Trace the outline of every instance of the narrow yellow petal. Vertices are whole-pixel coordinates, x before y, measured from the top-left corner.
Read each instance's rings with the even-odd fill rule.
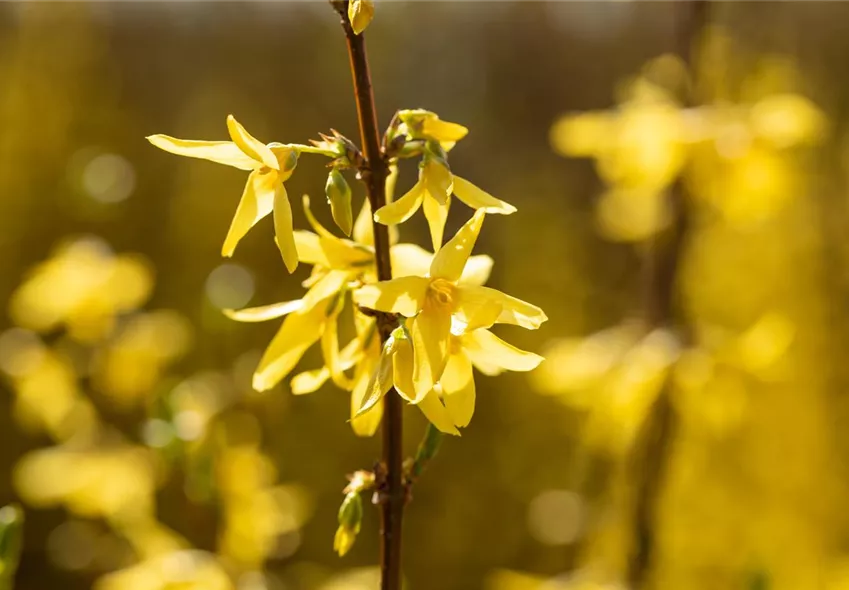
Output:
[[[435,116],[433,117],[425,118],[423,122],[422,133],[426,136],[441,142],[456,142],[464,138],[468,133],[468,129],[460,124],[444,121]]]
[[[475,244],[481,228],[485,214],[482,210],[478,210],[469,221],[460,228],[455,236],[444,245],[435,255],[430,268],[430,276],[442,278],[454,282],[458,281],[462,275],[467,261]]]
[[[274,195],[274,206],[273,206],[276,241],[287,269],[289,273],[294,272],[298,264],[298,252],[293,233],[293,224],[291,207],[288,198],[287,192],[282,182],[279,182],[276,187]]]
[[[328,368],[332,379],[335,385],[344,390],[350,390],[353,386],[353,381],[343,372],[341,354],[339,347],[337,319],[338,321],[338,314],[341,309],[341,304],[329,318],[321,337],[321,347],[326,369]]]
[[[241,322],[260,322],[281,317],[300,310],[303,308],[303,300],[296,300],[283,302],[257,307],[238,310],[226,309],[222,310],[227,317],[233,320]]]
[[[373,235],[372,222],[373,218],[369,201],[366,197],[354,223],[352,234],[353,240],[360,244],[368,246],[373,246]]]
[[[456,426],[463,427],[468,425],[474,413],[475,401],[475,386],[471,362],[466,355],[461,353],[449,355],[445,370],[440,380],[442,388],[444,403]]]
[[[433,257],[433,254],[425,250],[416,244],[406,243],[393,245],[390,251],[393,276],[397,278],[408,276],[424,276],[428,274]]]
[[[439,251],[442,245],[444,229],[450,206],[450,200],[446,200],[441,202],[430,196],[429,191],[423,200],[423,210],[428,223],[431,238],[434,251]]]
[[[446,203],[449,199],[453,189],[453,176],[445,162],[436,158],[427,158],[420,169],[420,181],[424,182],[426,190],[435,200],[441,204]]]
[[[322,306],[326,307],[323,302],[341,291],[349,279],[349,272],[338,270],[330,270],[310,288],[302,300],[304,309],[307,310],[317,306]]]
[[[227,127],[232,140],[244,153],[263,165],[276,171],[280,169],[280,166],[276,156],[269,147],[252,136],[232,115],[228,115],[227,120]]]
[[[420,180],[401,198],[382,207],[374,214],[374,220],[385,225],[393,225],[402,223],[411,217],[418,209],[421,206],[425,191],[424,185]]]
[[[493,305],[489,302],[494,302],[502,306],[502,310],[496,322],[516,325],[529,329],[536,329],[548,319],[543,310],[536,306],[524,301],[505,294],[495,289],[481,286],[465,285],[457,287],[456,310],[463,320],[467,321],[475,316],[483,307]]]
[[[288,315],[263,355],[253,378],[253,387],[258,391],[264,391],[274,386],[289,374],[309,347],[313,345],[320,337],[325,325],[325,310],[319,306],[305,313],[299,312]]]
[[[242,152],[234,142],[225,141],[184,140],[165,135],[159,134],[146,137],[148,141],[156,147],[173,154],[207,160],[245,170],[253,170],[261,165]]]
[[[511,214],[517,211],[515,207],[507,203],[492,196],[470,182],[455,175],[454,177],[453,192],[459,199],[470,207],[478,210],[483,209],[486,213],[495,214]]]
[[[272,212],[274,206],[276,173],[272,172],[264,174],[254,170],[249,176],[243,193],[222,248],[222,255],[228,258],[232,255],[238,243],[255,224]]]
[[[308,264],[329,267],[329,262],[321,247],[319,236],[310,231],[302,230],[294,230],[293,235],[298,255],[299,261]]]
[[[478,255],[469,257],[462,274],[458,282],[460,284],[477,285],[481,285],[485,284],[489,277],[494,263],[493,259],[487,255]]]
[[[352,293],[356,304],[366,308],[391,313],[397,313],[406,317],[412,317],[419,312],[424,304],[426,292],[430,282],[428,278],[410,276],[393,279],[363,286]]]
[[[421,399],[439,380],[444,370],[447,361],[450,338],[451,317],[450,308],[434,307],[423,311],[408,323],[414,353],[413,382],[415,394],[415,399]]]
[[[304,194],[302,197],[302,201],[304,212],[308,222],[315,233],[324,238],[330,238],[339,239],[331,232],[324,227],[315,217],[311,209],[311,200],[308,194]]]
[[[431,390],[417,406],[431,423],[439,430],[444,433],[460,436],[459,430],[455,427],[452,417],[440,399],[436,391]]]
[[[376,368],[372,374],[366,387],[362,392],[358,391],[358,397],[352,397],[352,409],[354,418],[364,414],[381,401],[393,386],[393,364],[392,360],[394,348],[391,344],[387,344],[382,352]]]
[[[281,182],[287,181],[292,175],[297,165],[300,154],[299,150],[291,146],[276,144],[271,144],[268,146],[277,160],[279,167],[279,175]]]
[[[291,390],[294,395],[302,395],[315,392],[330,378],[330,372],[325,366],[321,368],[300,373],[292,378],[290,385]]]
[[[383,412],[383,404],[378,403],[373,405],[370,410],[357,415],[362,400],[369,384],[374,365],[374,362],[363,362],[357,369],[354,388],[351,395],[351,427],[356,435],[365,437],[373,435],[379,427]]]
[[[462,336],[463,349],[476,367],[483,373],[489,375],[498,375],[502,370],[519,371],[529,371],[535,369],[544,359],[539,355],[519,349],[502,340],[488,330],[482,329],[468,332]]]
[[[421,399],[417,398],[413,382],[414,360],[414,353],[412,343],[407,338],[398,340],[395,352],[393,356],[393,375],[394,385],[398,393],[402,398],[411,403],[419,403]]]

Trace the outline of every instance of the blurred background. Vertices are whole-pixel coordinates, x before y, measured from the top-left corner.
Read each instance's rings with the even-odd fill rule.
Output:
[[[551,320],[537,332],[499,331],[509,342],[549,357],[535,373],[478,378],[478,412],[461,438],[450,438],[417,486],[404,523],[405,576],[410,590],[558,590],[568,588],[849,589],[849,450],[846,346],[849,342],[846,119],[849,4],[837,3],[712,3],[696,27],[687,23],[690,2],[379,2],[367,35],[380,120],[386,125],[395,109],[422,107],[471,129],[451,155],[452,169],[519,209],[513,217],[489,216],[475,250],[496,259],[490,285],[544,307]],[[218,255],[245,179],[236,169],[166,155],[143,140],[154,132],[195,139],[226,139],[225,117],[232,113],[261,140],[301,143],[333,128],[358,139],[345,44],[336,16],[326,2],[0,3],[0,374],[0,503],[20,502],[26,510],[25,544],[15,587],[119,590],[354,590],[375,588],[378,514],[368,508],[356,546],[340,560],[332,542],[345,474],[374,465],[380,440],[355,437],[348,424],[349,396],[329,385],[312,395],[294,397],[287,382],[263,394],[250,390],[250,375],[279,323],[238,324],[219,310],[298,298],[307,269],[288,277],[265,221],[245,238],[231,261]],[[304,157],[288,186],[290,195],[322,195],[325,163]],[[406,451],[412,453],[425,428],[421,413],[407,408]],[[404,241],[428,244],[425,220],[419,214],[401,228]],[[672,278],[658,282],[645,269],[669,255],[678,260]],[[672,311],[653,317],[644,293],[660,300],[672,294]],[[453,206],[447,235],[468,219],[468,208]],[[302,368],[320,366],[318,349],[309,351]],[[685,61],[671,57],[692,43],[698,49]],[[399,187],[413,184],[413,168],[403,170]],[[671,204],[685,202],[687,226]],[[297,205],[295,227],[308,227]],[[327,208],[314,207],[329,228]]]

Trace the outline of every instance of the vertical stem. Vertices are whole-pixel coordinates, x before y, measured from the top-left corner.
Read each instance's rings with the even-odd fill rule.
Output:
[[[381,590],[401,590],[401,544],[402,522],[405,499],[402,445],[403,421],[401,398],[392,390],[384,396],[384,411],[382,427],[382,457],[385,479],[382,491],[381,518]],[[348,0],[332,0],[333,6],[341,16],[341,23],[345,34],[350,62],[363,154],[366,161],[366,168],[360,171],[373,213],[386,204],[385,184],[388,173],[388,166],[382,151],[369,65],[364,36],[355,34],[347,14]],[[390,280],[392,276],[388,227],[372,221],[377,275],[378,280]],[[377,323],[382,343],[388,339],[394,327],[393,319],[385,314],[377,314]]]
[[[663,385],[642,429],[639,450],[634,462],[637,478],[634,504],[633,547],[627,568],[626,578],[630,588],[638,590],[644,586],[655,557],[655,534],[657,507],[665,476],[677,422],[676,416],[670,398],[670,384],[668,379]],[[674,302],[676,282],[685,237],[689,227],[686,187],[680,178],[672,188],[668,197],[672,221],[670,228],[647,245],[644,267],[645,278],[644,317],[649,327],[675,329],[682,343],[686,343],[690,338],[685,325],[681,325]],[[676,50],[687,65],[691,75],[691,84],[684,99],[685,106],[691,106],[695,99],[693,91],[696,81],[692,48],[706,21],[708,0],[696,0],[677,4],[680,11],[677,31]]]

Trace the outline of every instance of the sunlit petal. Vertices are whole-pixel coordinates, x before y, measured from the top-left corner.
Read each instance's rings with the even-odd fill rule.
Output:
[[[258,391],[264,391],[274,386],[289,374],[309,347],[313,345],[320,337],[326,321],[325,310],[319,306],[305,313],[301,312],[291,314],[286,317],[282,325],[263,355],[253,378],[253,387]]]
[[[249,176],[243,193],[222,248],[222,255],[228,258],[232,255],[238,243],[255,224],[272,212],[274,206],[275,194],[274,182],[277,174],[273,173],[262,174],[258,171],[253,171]]]
[[[406,194],[396,201],[394,201],[380,208],[374,215],[374,219],[379,223],[386,225],[392,225],[402,223],[411,217],[418,209],[421,205],[425,193],[424,184],[418,181]]]
[[[300,373],[292,378],[290,385],[291,390],[294,395],[302,395],[315,392],[330,378],[330,372],[325,366],[321,368]]]
[[[276,187],[274,195],[274,202],[273,213],[276,241],[287,269],[291,274],[297,268],[298,262],[298,252],[293,233],[293,224],[291,207],[288,199],[287,192],[282,182],[279,182]]]
[[[453,184],[453,176],[444,161],[434,158],[426,160],[423,164],[420,173],[420,181],[424,182],[425,187],[429,195],[439,203],[444,204],[448,201],[452,192]]]
[[[431,423],[439,430],[444,433],[455,435],[460,435],[459,430],[455,427],[452,417],[440,399],[436,391],[431,390],[417,406]]]
[[[227,120],[228,131],[234,143],[246,154],[257,161],[274,170],[280,170],[279,162],[276,157],[269,147],[252,136],[232,115],[228,115]]]
[[[453,192],[459,199],[470,207],[492,214],[510,214],[516,211],[515,207],[507,203],[492,196],[470,182],[455,175],[454,177]]]
[[[424,311],[408,323],[413,346],[414,354],[413,383],[416,399],[421,399],[439,380],[447,362],[451,323],[450,309],[441,307],[436,307]]]
[[[436,140],[442,142],[456,142],[464,138],[468,133],[468,129],[459,124],[441,120],[437,117],[424,118],[422,129],[423,134]]]
[[[370,382],[370,378],[373,367],[373,363],[367,363],[363,370],[361,370],[355,379],[355,385],[351,397],[351,427],[356,435],[365,437],[373,435],[376,431],[380,424],[383,412],[383,404],[378,403],[373,405],[370,410],[357,415],[357,412],[362,403],[361,400],[365,397],[365,393]]]
[[[393,359],[393,367],[394,383],[396,390],[401,397],[407,401],[413,403],[417,403],[422,400],[417,398],[413,383],[414,357],[413,347],[411,341],[405,338],[398,341]]]
[[[297,311],[303,308],[303,300],[296,300],[276,303],[257,307],[238,310],[226,309],[222,310],[227,317],[233,320],[243,322],[260,322],[281,317]]]
[[[372,374],[366,387],[361,391],[355,391],[356,396],[352,394],[352,416],[355,418],[363,414],[380,402],[393,386],[393,363],[392,358],[395,347],[391,344],[387,344],[381,354],[376,368]]]
[[[450,200],[445,200],[441,202],[432,197],[428,194],[423,201],[423,210],[429,227],[432,244],[434,251],[438,251],[442,245],[444,232],[444,228],[450,208]]]
[[[468,426],[474,412],[475,402],[475,386],[472,369],[472,363],[466,355],[461,352],[457,354],[450,354],[445,369],[440,379],[443,395],[443,400],[455,424],[460,427]]]
[[[468,332],[462,336],[463,349],[476,367],[483,373],[489,375],[498,375],[502,370],[519,371],[529,371],[535,369],[544,359],[539,355],[519,349],[504,341],[488,330],[482,329]]]
[[[245,170],[252,170],[260,166],[260,163],[255,161],[242,152],[235,143],[228,141],[183,140],[165,135],[159,134],[146,137],[148,141],[156,147],[173,154],[207,160]]]
[[[489,277],[494,263],[493,259],[487,255],[478,255],[470,257],[467,261],[462,274],[458,282],[460,284],[477,285],[481,285],[485,284]]]
[[[525,301],[509,296],[495,289],[481,286],[464,285],[457,288],[457,302],[456,306],[458,314],[466,321],[474,318],[484,306],[492,304],[488,302],[495,302],[501,305],[502,310],[496,322],[517,325],[529,329],[536,329],[548,319],[542,309]]]
[[[315,283],[305,295],[303,299],[303,303],[304,309],[308,310],[316,306],[327,307],[321,304],[328,298],[338,293],[344,287],[348,280],[349,274],[345,271],[335,270],[331,270]]]
[[[391,262],[394,277],[417,276],[426,276],[429,272],[431,262],[433,258],[433,254],[415,244],[407,243],[392,245],[391,252]]]
[[[417,314],[423,307],[428,286],[430,282],[427,278],[410,276],[363,286],[352,293],[356,304],[366,308],[391,313],[397,313],[406,317],[411,317]]]
[[[462,275],[467,261],[479,235],[485,214],[482,210],[478,210],[469,221],[460,228],[453,238],[446,243],[444,247],[439,250],[434,257],[430,269],[430,276],[442,278],[454,282],[458,281]]]

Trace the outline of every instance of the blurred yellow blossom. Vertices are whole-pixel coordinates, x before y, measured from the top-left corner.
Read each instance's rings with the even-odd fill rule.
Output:
[[[171,553],[147,560],[123,570],[102,576],[95,584],[95,590],[233,590],[234,586],[223,568],[212,554],[195,550],[186,550]]]
[[[40,332],[45,332],[64,326],[73,338],[85,342],[100,340],[110,332],[118,315],[137,308],[148,299],[152,286],[152,274],[148,262],[135,255],[114,255],[106,243],[94,238],[87,238],[72,241],[58,247],[50,259],[35,267],[26,280],[14,294],[10,302],[9,314],[17,325]]]

